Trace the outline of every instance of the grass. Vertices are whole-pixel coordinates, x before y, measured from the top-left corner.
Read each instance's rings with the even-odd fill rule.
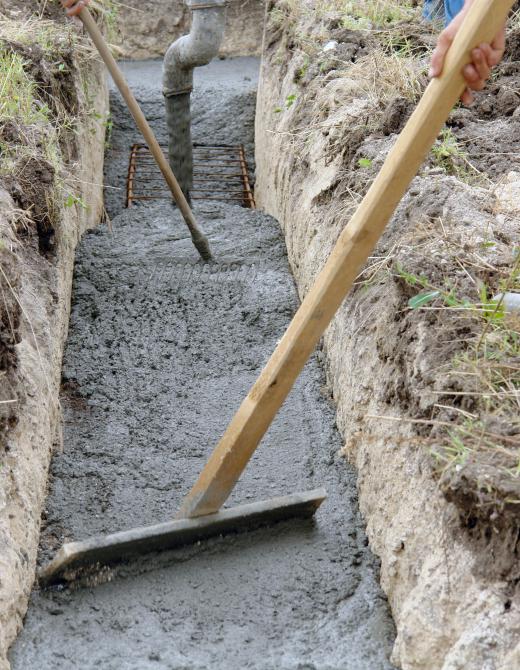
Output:
[[[0,127],[9,124],[16,132],[20,141],[15,143],[4,140],[0,140],[0,154],[2,159],[0,165],[0,175],[7,176],[17,174],[17,167],[21,161],[35,155],[41,155],[55,166],[60,163],[57,131],[50,108],[41,98],[37,84],[30,76],[27,71],[28,64],[22,55],[5,47],[0,47]]]
[[[462,348],[444,368],[443,387],[435,390],[438,397],[437,410],[450,416],[450,421],[439,421],[434,413],[431,423],[437,433],[431,451],[435,470],[449,499],[472,498],[480,514],[488,518],[496,518],[508,507],[520,506],[520,314],[506,311],[502,299],[492,297],[509,292],[520,292],[520,249],[514,249],[512,262],[508,269],[495,269],[500,279],[492,286],[478,281],[473,300],[468,294],[460,295],[452,281],[448,277],[442,286],[430,281],[425,275],[416,275],[397,265],[397,275],[409,286],[420,290],[407,302],[411,310],[448,310],[472,323],[471,334]]]
[[[50,119],[49,115],[50,111],[47,105],[41,104],[37,97],[37,88],[35,82],[30,78],[25,69],[26,63],[22,56],[5,48],[0,48],[0,123],[15,120],[25,125],[48,123]]]
[[[446,174],[455,176],[463,182],[471,184],[477,184],[482,182],[485,178],[474,166],[471,162],[467,152],[462,147],[453,131],[449,128],[445,127],[432,148],[431,153],[433,159],[434,165],[442,169]]]
[[[339,6],[337,10],[343,15],[343,26],[350,29],[363,30],[385,29],[393,26],[398,23],[417,20],[419,15],[417,8],[410,2],[406,0],[399,2],[387,0],[368,0],[366,3],[359,0],[338,0],[330,4]]]
[[[28,73],[27,69],[29,64],[21,54],[4,47],[0,49],[0,128],[8,124],[18,138],[17,142],[1,139],[0,144],[0,176],[9,177],[15,176],[23,181],[23,167],[32,157],[43,158],[53,166],[55,173],[59,173],[62,163],[59,141],[60,122],[66,125],[63,117],[59,120],[54,117],[48,104],[43,101],[37,84]]]
[[[468,521],[479,518],[499,527],[518,514],[520,499],[520,314],[506,309],[501,295],[509,292],[520,293],[520,247],[485,237],[486,224],[493,239],[495,231],[493,224],[481,222],[472,231],[463,231],[455,220],[416,220],[383,255],[373,257],[357,283],[361,291],[387,282],[390,273],[404,286],[408,299],[402,318],[409,313],[406,333],[421,333],[426,338],[420,348],[420,357],[407,359],[407,365],[426,371],[428,381],[425,390],[432,400],[418,405],[412,404],[403,417],[379,417],[385,419],[416,424],[421,430],[416,442],[429,450],[433,472],[448,500],[455,502]],[[412,383],[411,394],[419,398],[421,393]],[[478,197],[483,198],[484,189],[480,188]]]
[[[29,46],[36,44],[41,47],[45,56],[52,56],[53,58],[68,50],[75,45],[76,40],[76,36],[73,30],[67,26],[62,26],[58,27],[54,22],[42,20],[33,17],[23,22],[11,20],[3,20],[0,24],[1,33],[4,38],[22,44]]]
[[[280,24],[288,19],[294,24],[304,18],[312,18],[313,21],[317,22],[336,17],[342,27],[353,30],[364,30],[385,29],[401,22],[418,20],[421,11],[408,0],[397,2],[390,0],[319,0],[304,2],[300,0],[281,0],[271,10],[271,19],[276,23]]]
[[[75,206],[83,208],[84,204],[80,195],[72,194],[64,179],[64,146],[74,142],[77,122],[80,117],[89,116],[94,123],[99,123],[92,105],[88,88],[88,62],[97,56],[93,46],[84,37],[71,20],[59,23],[41,18],[45,7],[50,4],[61,5],[57,0],[48,0],[47,5],[43,4],[39,16],[31,16],[18,20],[0,17],[0,177],[17,179],[23,187],[26,165],[33,160],[50,164],[49,173],[54,176],[44,195],[51,221],[63,208]],[[111,0],[96,0],[91,5],[101,23],[115,26],[116,3]]]
[[[76,62],[86,59],[97,58],[97,53],[90,41],[84,39],[74,23],[68,20],[63,23],[58,23],[43,18],[43,9],[47,6],[43,3],[40,15],[33,15],[21,20],[9,18],[4,16],[0,16],[0,36],[5,40],[13,41],[29,46],[36,44],[43,50],[44,56],[54,63],[58,68],[66,66],[60,59],[74,50]],[[92,0],[89,7],[96,17],[96,21],[100,24],[109,40],[116,37],[117,31],[117,20],[120,3],[116,0]],[[47,0],[47,5],[61,5],[60,0]]]

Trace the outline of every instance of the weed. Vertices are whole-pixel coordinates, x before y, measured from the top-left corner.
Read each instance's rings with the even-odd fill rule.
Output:
[[[420,309],[433,302],[438,301],[445,307],[471,311],[477,314],[485,321],[498,325],[503,322],[505,315],[504,308],[500,306],[499,301],[488,297],[491,293],[489,288],[483,282],[479,287],[479,302],[473,302],[467,298],[458,295],[456,289],[447,278],[443,287],[438,287],[433,285],[426,276],[408,272],[398,263],[396,263],[396,274],[411,287],[420,287],[425,289],[409,299],[408,304],[409,309]]]
[[[275,26],[287,26],[288,20],[293,25],[303,18],[312,18],[315,22],[330,18],[331,15],[339,16],[343,27],[352,30],[368,30],[388,28],[405,21],[411,21],[418,19],[420,15],[420,11],[411,0],[404,0],[400,2],[393,0],[317,0],[311,3],[303,3],[299,0],[281,0],[270,12],[270,18]]]
[[[67,209],[77,205],[84,210],[89,209],[83,198],[74,194],[68,194],[64,202],[64,205]]]
[[[305,76],[309,68],[310,64],[310,59],[308,54],[304,54],[304,60],[303,65],[295,72],[294,79],[295,83],[299,83]]]
[[[412,2],[405,0],[402,2],[397,2],[389,0],[369,0],[362,2],[359,0],[352,0],[348,1],[343,0],[328,4],[336,5],[343,16],[342,24],[345,28],[357,30],[366,30],[388,28],[402,22],[417,19],[418,15],[417,9]]]
[[[66,156],[73,153],[70,149],[78,117],[91,113],[86,73],[91,72],[87,64],[94,56],[95,50],[89,41],[84,39],[71,22],[57,23],[36,16],[20,21],[1,16],[0,21],[0,128],[4,130],[0,144],[0,177],[15,178],[27,193],[34,193],[41,201],[37,203],[38,216],[43,217],[52,225],[64,207],[88,207],[80,195],[69,193],[64,171]],[[99,0],[91,3],[99,21],[106,22],[114,17],[114,3],[110,0]],[[29,165],[42,167],[49,181],[41,184],[29,184],[32,174]],[[78,93],[78,73],[83,87],[84,99]]]
[[[49,122],[49,107],[38,100],[35,94],[36,90],[36,84],[30,78],[25,70],[25,62],[21,55],[3,48],[0,52],[0,122],[16,120],[25,125],[42,124]]]
[[[298,96],[295,94],[291,94],[286,97],[286,99],[283,108],[279,106],[273,109],[274,113],[280,113],[284,111],[285,110],[283,109],[288,110],[293,106],[296,101]]]
[[[473,484],[482,506],[492,509],[505,504],[499,489],[510,490],[509,482],[518,479],[520,471],[520,365],[520,319],[516,313],[507,313],[500,299],[490,297],[497,291],[520,291],[520,255],[517,254],[509,272],[493,288],[480,282],[477,301],[458,295],[448,281],[442,286],[434,286],[427,277],[407,271],[401,266],[396,266],[397,275],[411,287],[423,289],[407,301],[411,310],[428,309],[444,309],[461,311],[476,323],[475,333],[463,351],[454,356],[447,366],[444,385],[445,389],[437,392],[449,399],[441,407],[446,410],[452,407],[455,414],[444,430],[444,438],[436,439],[432,452],[437,471],[445,487],[456,487],[456,477],[471,463],[473,475],[464,474],[465,478],[477,477]],[[463,390],[453,391],[450,381],[463,378]],[[462,410],[459,403],[462,399],[471,400],[471,414]],[[478,472],[487,472],[487,489],[483,491]],[[506,504],[520,502],[509,497]]]
[[[69,52],[71,47],[75,46],[77,42],[77,34],[70,25],[58,25],[52,21],[43,20],[35,16],[22,22],[1,17],[0,22],[0,33],[4,39],[24,45],[31,46],[36,44],[42,49],[44,57],[58,60],[62,56]]]

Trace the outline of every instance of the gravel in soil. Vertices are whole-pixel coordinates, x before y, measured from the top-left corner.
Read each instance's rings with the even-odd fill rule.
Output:
[[[105,226],[85,235],[77,254],[71,321],[63,372],[64,452],[55,456],[42,537],[41,560],[46,560],[63,541],[170,519],[283,332],[298,304],[280,227],[271,217],[230,204],[203,202],[194,211],[208,233],[217,261],[209,266],[200,262],[177,212],[167,201],[121,210],[122,191],[110,189],[107,204],[112,217],[113,234]],[[180,550],[146,557],[103,573],[97,586],[87,582],[73,588],[33,592],[25,627],[10,655],[14,670],[33,668],[174,669],[212,668],[390,670],[388,658],[395,633],[388,607],[378,583],[378,565],[369,548],[357,505],[355,474],[338,454],[342,445],[317,355],[309,363],[233,494],[230,505],[325,485],[330,496],[313,521],[293,521],[243,535],[221,538]],[[226,133],[252,147],[255,82],[240,60],[203,67],[194,101],[195,134],[214,139]],[[108,185],[117,187],[124,173],[130,145],[138,136],[114,96],[114,131],[107,170]],[[158,63],[150,63],[129,71],[140,83],[139,96],[154,116],[159,134],[164,133]],[[226,75],[213,84],[219,71]]]

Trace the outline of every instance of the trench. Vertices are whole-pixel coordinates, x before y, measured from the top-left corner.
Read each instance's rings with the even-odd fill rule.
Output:
[[[167,200],[124,209],[124,184],[130,146],[140,139],[117,94],[112,92],[113,130],[106,158],[106,206],[112,221],[112,233],[105,225],[85,235],[77,251],[70,328],[63,369],[64,450],[54,456],[41,537],[40,562],[46,561],[63,542],[170,519],[293,315],[298,302],[280,227],[270,216],[232,204],[201,200],[194,210],[209,236],[218,262],[212,267],[200,263],[177,212]],[[386,670],[395,633],[389,609],[378,580],[378,563],[370,550],[357,505],[356,474],[339,454],[342,444],[318,352],[309,362],[233,494],[229,505],[325,486],[330,496],[313,521],[292,521],[246,534],[212,540],[199,545],[142,558],[106,571],[96,584],[87,581],[72,588],[34,590],[24,627],[10,654],[13,670],[69,668],[138,669],[253,668],[257,669]],[[196,71],[193,105],[194,142],[244,143],[252,167],[258,59],[216,61]],[[161,141],[166,141],[159,61],[125,64],[126,73]]]

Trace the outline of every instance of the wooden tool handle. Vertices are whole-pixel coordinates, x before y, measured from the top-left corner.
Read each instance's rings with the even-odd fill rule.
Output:
[[[126,81],[96,23],[89,12],[88,8],[84,7],[79,13],[79,17],[90,36],[126,103],[154,158],[157,163],[183,216],[195,246],[204,260],[211,260],[211,252],[207,238],[197,224],[191,209],[163,152],[153,132]]]
[[[225,501],[290,390],[308,358],[348,292],[360,270],[377,243],[386,225],[439,133],[452,108],[465,88],[461,70],[470,60],[470,51],[481,43],[491,41],[506,19],[514,0],[475,0],[449,52],[442,76],[430,83],[419,104],[388,156],[379,174],[351,220],[342,233],[329,258],[260,376],[236,414],[180,510],[178,517],[193,517],[216,512]]]

